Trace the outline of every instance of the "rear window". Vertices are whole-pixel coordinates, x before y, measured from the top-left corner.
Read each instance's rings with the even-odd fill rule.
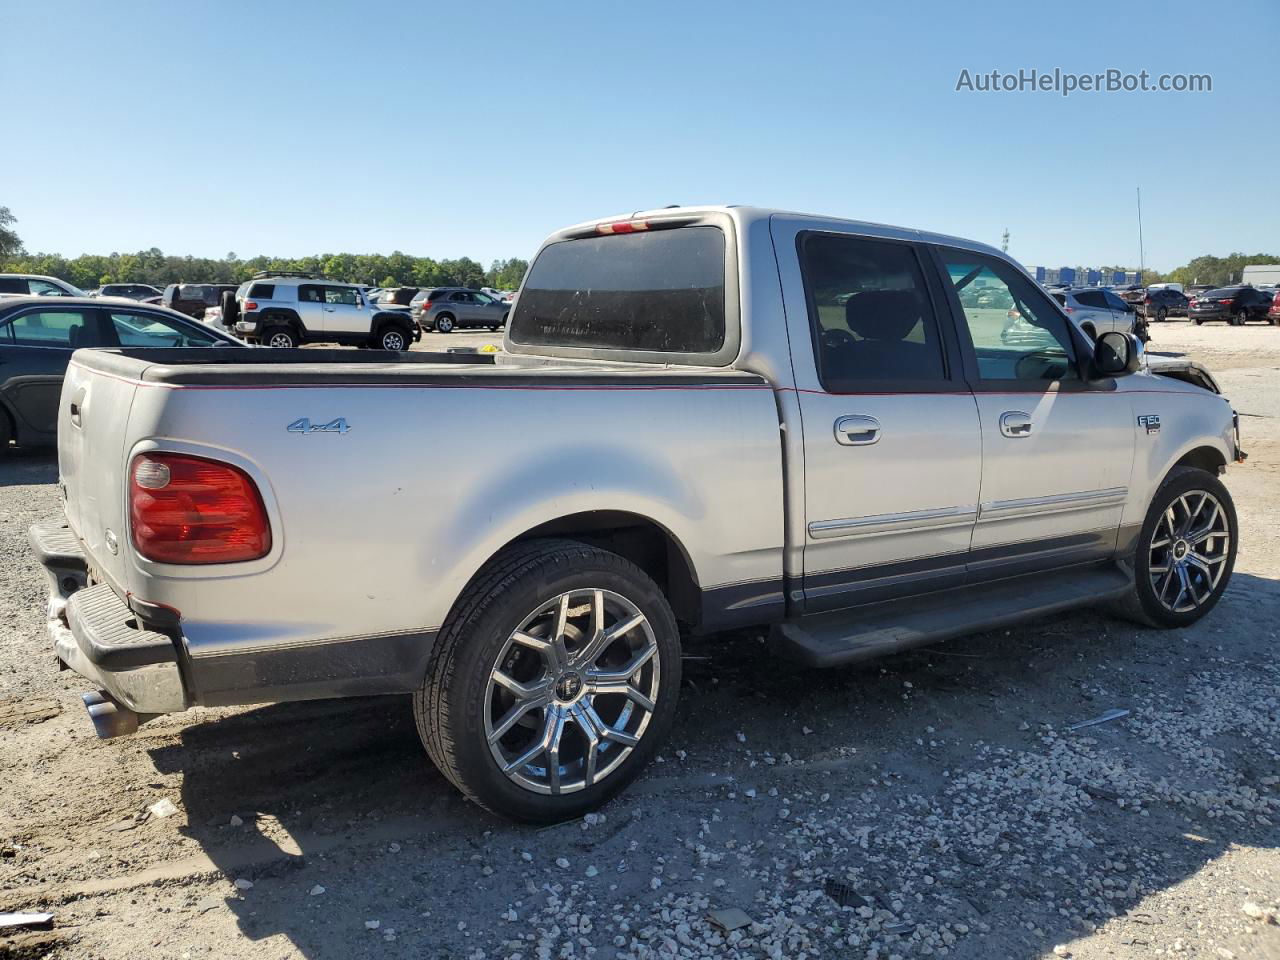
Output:
[[[252,299],[261,299],[268,300],[273,299],[275,284],[259,283],[255,283],[250,288],[248,292],[248,297]]]
[[[531,268],[510,322],[511,341],[524,344],[686,354],[715,353],[725,345],[725,237],[715,226],[694,226],[562,241],[546,246]]]

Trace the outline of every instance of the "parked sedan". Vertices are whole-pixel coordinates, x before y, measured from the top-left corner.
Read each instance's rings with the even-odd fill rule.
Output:
[[[162,298],[162,291],[148,284],[136,283],[104,284],[94,295],[101,297],[120,298],[144,302],[148,302]]]
[[[19,274],[0,274],[0,295],[39,296],[46,297],[50,296],[85,297],[85,292],[65,281],[50,276]]]
[[[464,288],[438,288],[440,296],[428,304],[421,314],[420,324],[423,330],[433,330],[440,333],[449,333],[455,329],[472,328],[487,328],[495,331],[505,326],[511,305],[497,300],[481,291]]]
[[[1138,314],[1145,318],[1163,322],[1171,315],[1186,315],[1190,301],[1181,291],[1170,288],[1148,290],[1146,296],[1140,301],[1136,301],[1133,305]]]
[[[13,439],[20,445],[44,445],[56,442],[57,409],[65,371],[74,350],[87,347],[123,347],[127,348],[224,346],[245,349],[245,344],[166,308],[70,296],[51,303],[47,297],[27,296],[0,299],[0,451],[6,450]]]
[[[1207,321],[1221,320],[1231,325],[1243,325],[1249,320],[1269,320],[1268,312],[1274,300],[1264,292],[1248,286],[1234,286],[1216,289],[1200,295],[1191,301],[1187,314],[1197,326]]]

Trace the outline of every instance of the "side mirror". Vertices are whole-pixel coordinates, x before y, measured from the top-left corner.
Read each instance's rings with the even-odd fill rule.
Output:
[[[1093,364],[1095,371],[1102,376],[1121,376],[1134,373],[1141,369],[1143,361],[1143,348],[1141,342],[1135,335],[1113,331],[1104,333],[1096,339],[1094,351]]]

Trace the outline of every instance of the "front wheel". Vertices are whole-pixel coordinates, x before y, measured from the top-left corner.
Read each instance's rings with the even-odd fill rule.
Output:
[[[1237,549],[1238,527],[1234,504],[1224,485],[1211,474],[1198,468],[1180,467],[1171,472],[1152,500],[1139,536],[1133,564],[1135,580],[1133,593],[1121,603],[1121,613],[1146,625],[1169,628],[1185,627],[1197,621],[1216,605],[1231,579]]]
[[[573,540],[535,540],[509,549],[489,563],[464,592],[437,638],[425,680],[413,699],[418,731],[434,764],[466,795],[493,812],[521,821],[551,823],[580,816],[617,794],[645,767],[672,726],[680,684],[680,638],[674,616],[660,589],[642,570],[618,555]]]
[[[383,350],[400,352],[408,349],[408,334],[400,328],[392,327],[382,331],[378,338],[378,347]]]

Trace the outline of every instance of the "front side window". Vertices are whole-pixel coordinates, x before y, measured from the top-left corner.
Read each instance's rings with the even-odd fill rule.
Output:
[[[566,240],[546,245],[531,268],[510,322],[510,340],[523,344],[656,353],[711,354],[721,350],[726,340],[726,241],[719,227],[698,225]]]
[[[1115,294],[1109,291],[1103,291],[1103,296],[1107,306],[1114,311],[1123,312],[1128,312],[1129,308],[1127,303]]]
[[[1036,288],[1033,283],[1002,261],[963,251],[943,249],[942,254],[945,270],[958,295],[976,358],[978,377],[983,380],[1053,381],[1078,379],[1068,322]],[[973,303],[965,298],[965,291],[980,283],[984,290],[998,290],[1000,296]]]
[[[349,305],[354,306],[358,305],[357,294],[355,288],[339,287],[325,287],[325,303],[332,305]]]
[[[924,276],[914,250],[909,245],[897,242],[824,234],[810,234],[801,239],[801,256],[820,380],[825,388],[834,392],[852,392],[869,383],[889,381],[942,381],[947,378],[939,330]]]
[[[217,337],[200,330],[183,327],[156,315],[124,311],[110,313],[109,318],[121,347],[192,347],[213,346],[221,342]]]
[[[67,292],[60,287],[56,285],[43,280],[33,279],[28,280],[31,294],[39,296],[68,296]]]
[[[45,310],[25,313],[0,326],[0,345],[10,345],[72,349],[96,345],[91,321],[85,312],[76,310]]]

